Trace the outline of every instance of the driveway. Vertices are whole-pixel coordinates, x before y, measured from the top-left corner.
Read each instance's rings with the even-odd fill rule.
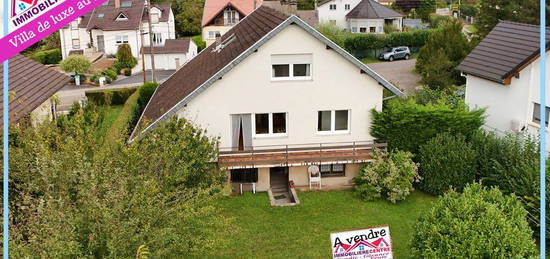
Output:
[[[416,88],[420,86],[420,77],[413,71],[416,63],[416,59],[409,60],[401,60],[390,62],[371,63],[366,65],[395,85],[402,90],[407,94],[412,94],[415,92]]]
[[[116,80],[112,85],[114,86],[119,85],[130,86],[137,85],[141,85],[143,82],[143,74],[144,73],[140,72],[139,73],[131,75],[130,77],[122,78],[124,79]],[[176,70],[157,70],[156,73],[157,81],[160,83],[164,82],[167,79],[173,74],[174,74]],[[146,71],[147,80],[151,82],[151,71]]]

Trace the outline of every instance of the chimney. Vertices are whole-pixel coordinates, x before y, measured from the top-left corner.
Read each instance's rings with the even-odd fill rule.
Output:
[[[283,12],[284,13],[288,15],[297,15],[297,1],[295,0],[280,0],[281,5]]]
[[[215,40],[215,44],[216,48],[219,48],[221,46],[222,42],[221,38],[221,34],[218,32],[217,34],[216,32]]]
[[[257,9],[257,4],[256,0],[254,0],[254,1],[253,4],[254,2],[253,8],[254,6],[254,10]]]
[[[120,8],[120,0],[114,0],[115,8]]]

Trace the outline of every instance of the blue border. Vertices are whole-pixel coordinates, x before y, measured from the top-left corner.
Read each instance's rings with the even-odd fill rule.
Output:
[[[540,211],[540,258],[546,258],[546,189],[546,135],[546,126],[541,126],[539,131],[540,137]],[[546,83],[546,0],[540,0],[540,78],[540,103],[541,107],[546,107],[546,91],[545,87]],[[540,109],[540,115],[541,121],[546,122],[546,109]]]
[[[8,160],[8,129],[9,123],[8,116],[8,103],[9,101],[8,96],[8,83],[9,79],[8,74],[9,71],[8,66],[8,60],[3,62],[3,259],[9,259],[9,190],[8,181],[9,177]],[[4,0],[3,3],[4,10],[3,17],[3,36],[8,35],[8,30],[9,0]]]

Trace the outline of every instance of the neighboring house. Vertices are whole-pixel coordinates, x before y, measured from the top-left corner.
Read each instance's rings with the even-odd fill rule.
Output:
[[[298,10],[297,2],[292,0],[266,0],[262,2],[262,6],[269,7],[278,11],[289,14],[293,14],[297,16],[309,25],[315,28],[318,24],[319,20],[316,10]]]
[[[130,45],[132,53],[138,60],[139,64],[142,62],[140,54],[142,47],[146,48],[150,46],[149,24],[148,23],[149,16],[143,0],[107,0],[101,5],[97,7],[92,11],[70,23],[69,25],[60,30],[61,45],[63,59],[72,54],[83,54],[87,56],[93,56],[97,54],[101,54],[114,55],[117,51],[118,46],[125,43]],[[171,4],[160,4],[151,6],[152,45],[156,47],[163,47],[167,40],[175,39],[175,28],[174,15],[171,9]],[[163,59],[167,59],[169,54],[160,53],[158,58]],[[160,66],[165,63],[159,65],[155,64],[157,69],[167,69],[169,68]],[[141,65],[134,67],[137,70],[141,69]],[[173,63],[176,61],[172,61],[168,63]]]
[[[56,111],[56,100],[52,97],[67,84],[71,81],[70,77],[62,73],[56,71],[21,55],[17,55],[9,60],[9,68],[8,73],[9,81],[9,124],[24,123],[29,123],[36,124],[45,120],[50,120],[55,117]],[[0,67],[0,81],[3,81],[3,67]],[[0,102],[0,112],[3,108],[3,98]]]
[[[262,4],[262,0],[206,0],[204,6],[202,20],[202,39],[206,42],[207,46],[214,42],[217,34],[223,35],[242,19],[253,11]]]
[[[153,49],[155,60],[155,67],[157,67],[172,70],[177,70],[184,64],[190,60],[197,55],[198,49],[196,44],[189,38],[183,38],[181,39],[170,39],[166,40],[163,46],[154,46]],[[145,61],[146,67],[151,67],[151,48],[145,47],[143,50],[145,54]]]
[[[403,18],[403,26],[404,30],[406,28],[413,30],[420,29],[425,29],[429,28],[429,24],[425,23],[422,22],[421,19],[409,19],[405,18],[404,20]]]
[[[344,187],[352,185],[352,180],[358,173],[362,163],[370,161],[370,151],[375,146],[380,146],[369,133],[372,109],[382,110],[384,87],[397,96],[404,95],[400,90],[296,16],[288,16],[263,5],[226,33],[218,44],[214,43],[186,64],[158,88],[147,105],[130,140],[144,136],[161,122],[175,116],[189,119],[193,124],[205,129],[211,137],[219,137],[221,153],[218,161],[222,167],[230,169],[232,182],[244,180],[256,183],[256,190],[264,191],[292,180],[297,187],[309,186],[308,165],[320,165],[323,187]]]
[[[501,21],[496,26],[466,58],[458,67],[466,78],[466,103],[472,108],[486,108],[487,118],[485,128],[503,134],[507,132],[525,132],[537,134],[541,124],[548,128],[548,115],[550,111],[550,107],[546,107],[547,121],[541,123],[539,113],[541,108],[539,104],[540,97],[539,86],[540,80],[539,73],[540,69],[539,54],[539,26],[511,22]],[[546,73],[550,75],[550,66],[547,61]],[[550,101],[550,90],[546,94],[546,99]],[[550,39],[550,29],[547,29],[547,38]],[[550,57],[547,51],[546,58],[550,61]]]
[[[403,26],[402,22],[404,15],[379,3],[374,0],[326,0],[321,2],[317,8],[320,23],[331,23],[336,25],[353,33],[375,33],[379,34],[384,33],[384,26],[391,25],[401,31]]]

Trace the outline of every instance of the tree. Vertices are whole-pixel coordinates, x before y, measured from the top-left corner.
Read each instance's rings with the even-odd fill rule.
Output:
[[[175,16],[176,30],[179,37],[196,35],[201,33],[202,27],[201,21],[202,17],[204,4],[204,0],[188,0],[184,1],[178,1],[173,3],[173,8]]]
[[[448,89],[454,86],[465,84],[465,80],[456,68],[467,55],[472,48],[471,44],[462,32],[462,23],[455,18],[448,22],[440,29],[431,34],[427,42],[421,50],[415,67],[421,78],[423,84],[432,89]]]
[[[118,46],[116,56],[117,60],[115,66],[116,66],[118,70],[126,68],[130,69],[134,67],[137,63],[136,59],[132,54],[131,48],[129,44],[122,44]]]
[[[506,20],[516,22],[532,24],[538,25],[540,23],[539,16],[539,7],[540,1],[536,0],[482,0],[480,3],[478,15],[476,17],[475,23],[477,30],[477,34],[482,38],[486,36],[496,25],[499,20]],[[550,3],[547,3],[546,11],[546,15],[550,14]],[[550,26],[550,20],[547,20],[547,26]]]
[[[88,72],[90,68],[91,64],[91,63],[88,58],[85,57],[80,55],[74,55],[68,57],[60,62],[60,68],[64,71],[69,73],[82,74]]]
[[[432,208],[420,217],[414,227],[414,232],[411,244],[412,248],[412,258],[534,258],[538,252],[526,219],[526,212],[514,195],[508,196],[503,194],[496,188],[489,189],[477,184],[471,184],[465,188],[463,195],[453,191],[440,198],[433,204]]]
[[[425,22],[429,22],[431,14],[436,12],[436,0],[421,0],[420,6],[417,11],[416,9],[416,14]]]

